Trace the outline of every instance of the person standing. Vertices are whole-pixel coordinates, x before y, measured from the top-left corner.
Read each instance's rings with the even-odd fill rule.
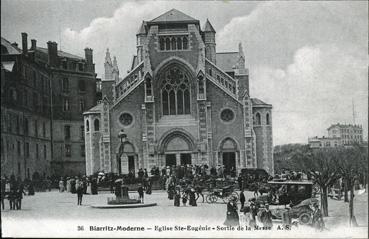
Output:
[[[240,193],[240,197],[241,209],[243,209],[244,208],[244,204],[246,200],[245,197],[243,188]]]
[[[77,201],[77,205],[82,205],[82,201],[83,193],[84,191],[82,182],[80,182],[76,185]]]
[[[226,219],[224,223],[224,225],[229,226],[238,226],[239,224],[239,216],[237,210],[236,198],[234,197],[232,197],[227,204],[227,210]]]
[[[180,205],[180,198],[181,198],[180,194],[180,190],[178,187],[175,192],[174,201],[174,206],[179,207]]]
[[[142,185],[143,184],[139,184],[138,189],[138,191],[137,189],[139,196],[139,200],[140,198],[142,205],[144,202],[144,191]]]
[[[325,227],[321,210],[320,209],[318,204],[316,202],[314,205],[314,209],[312,221],[314,228],[316,228],[318,230],[322,231],[324,228]]]
[[[272,214],[269,208],[269,205],[267,204],[265,204],[265,209],[263,213],[263,226],[265,227],[269,227],[271,228],[273,226],[272,221]]]
[[[251,213],[250,218],[249,225],[250,227],[254,227],[256,224],[256,217],[258,210],[258,209],[254,201],[251,201],[250,204],[250,215]]]
[[[24,185],[20,178],[18,178],[18,180],[17,185],[18,185],[16,193],[16,209],[19,210],[21,209],[23,194],[25,194],[24,189]]]
[[[190,196],[189,203],[191,206],[197,206],[195,194],[195,192],[194,188],[191,188],[189,198]]]
[[[59,192],[64,192],[64,185],[63,178],[61,178],[59,182]]]
[[[4,209],[4,204],[5,194],[6,182],[5,177],[1,177],[1,206],[3,211]]]

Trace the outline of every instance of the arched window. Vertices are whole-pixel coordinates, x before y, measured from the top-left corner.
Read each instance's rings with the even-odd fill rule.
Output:
[[[89,132],[89,120],[86,120],[86,132]]]
[[[100,120],[96,119],[94,121],[94,131],[99,131],[99,125],[100,127],[99,121]]]
[[[146,80],[146,96],[152,96],[152,87],[151,80],[152,79],[148,78]]]
[[[172,50],[176,50],[176,39],[174,36],[171,40],[171,48]]]
[[[188,47],[188,40],[186,36],[184,36],[183,39],[183,48],[185,51]]]
[[[204,94],[204,83],[203,76],[199,76],[198,79],[199,94]]]
[[[189,77],[182,71],[178,67],[173,67],[161,75],[162,81],[161,89],[162,101],[162,111],[163,115],[173,115],[190,114],[190,84]]]
[[[161,37],[160,40],[160,50],[164,50],[165,48],[165,41],[163,37]]]
[[[266,125],[270,125],[270,120],[269,113],[267,113],[266,116]]]
[[[165,44],[166,42],[165,47],[166,45],[165,49],[166,48],[165,50],[170,50],[170,39],[168,38],[166,38],[166,41]]]
[[[260,113],[256,113],[256,125],[261,125],[261,118]]]
[[[180,50],[182,49],[182,41],[181,37],[178,37],[177,42],[177,49]]]

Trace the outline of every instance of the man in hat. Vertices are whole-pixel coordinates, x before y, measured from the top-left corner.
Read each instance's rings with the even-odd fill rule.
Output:
[[[138,191],[137,189],[139,196],[140,201],[141,199],[141,203],[144,203],[144,192],[141,182],[138,186]]]

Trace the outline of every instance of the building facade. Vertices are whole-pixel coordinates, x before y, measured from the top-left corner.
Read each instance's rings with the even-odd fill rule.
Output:
[[[35,178],[46,175],[50,175],[51,147],[51,112],[50,101],[51,93],[49,72],[41,65],[37,64],[34,60],[33,55],[29,52],[25,41],[22,42],[22,49],[18,48],[17,44],[11,44],[5,39],[1,37],[1,174],[9,176],[13,174],[22,178]],[[26,35],[22,34],[24,40]]]
[[[2,38],[2,52],[7,50],[8,54],[2,54],[2,75],[4,74],[4,89],[2,86],[2,96],[8,100],[1,103],[2,111],[6,118],[6,124],[14,123],[15,116],[7,116],[9,110],[17,110],[22,113],[21,125],[25,127],[24,146],[24,162],[20,164],[20,170],[39,172],[38,167],[46,168],[41,172],[50,175],[72,175],[85,174],[85,153],[83,112],[96,104],[96,76],[93,62],[92,49],[86,48],[84,58],[58,50],[56,42],[47,42],[47,48],[38,47],[36,40],[32,39],[30,48],[28,48],[27,34],[22,32],[22,51]],[[10,169],[3,172],[19,172],[19,163],[13,160],[13,164],[18,164],[14,169]],[[10,70],[9,59],[14,58],[14,66]],[[10,96],[6,94],[12,91],[13,87],[17,91]],[[5,150],[4,157],[8,159],[9,155]],[[11,149],[14,143],[9,143]],[[27,167],[27,165],[34,165],[34,167]],[[43,161],[39,160],[41,154]],[[21,173],[27,176],[29,173]],[[13,102],[16,97],[17,101]]]
[[[328,132],[328,137],[322,136],[324,137],[312,137],[307,140],[311,148],[325,148],[343,146],[347,146],[352,145],[356,143],[359,144],[363,144],[363,130],[361,125],[342,124],[339,123],[331,125],[327,130]]]
[[[125,77],[120,77],[115,56],[112,61],[108,50],[105,59],[105,74],[101,82],[102,102],[84,113],[86,148],[86,174],[92,174],[99,171],[119,173],[137,172],[139,168],[163,167],[173,165],[193,164],[213,166],[224,165],[226,170],[246,168],[262,168],[273,175],[272,106],[250,96],[248,71],[245,67],[245,57],[241,43],[237,52],[216,53],[216,32],[208,20],[202,30],[199,21],[179,11],[173,9],[150,21],[143,21],[137,34],[137,55],[133,57],[129,73]],[[117,137],[121,129],[128,137],[122,141]]]

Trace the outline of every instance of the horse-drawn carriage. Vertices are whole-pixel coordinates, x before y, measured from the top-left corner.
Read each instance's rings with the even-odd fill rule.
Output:
[[[238,193],[234,191],[234,185],[229,185],[221,188],[216,188],[209,192],[209,193],[206,197],[206,201],[209,203],[216,203],[218,200],[218,198],[223,200],[224,204],[228,202],[230,198],[235,197],[237,202],[238,198],[239,200],[239,195]]]

